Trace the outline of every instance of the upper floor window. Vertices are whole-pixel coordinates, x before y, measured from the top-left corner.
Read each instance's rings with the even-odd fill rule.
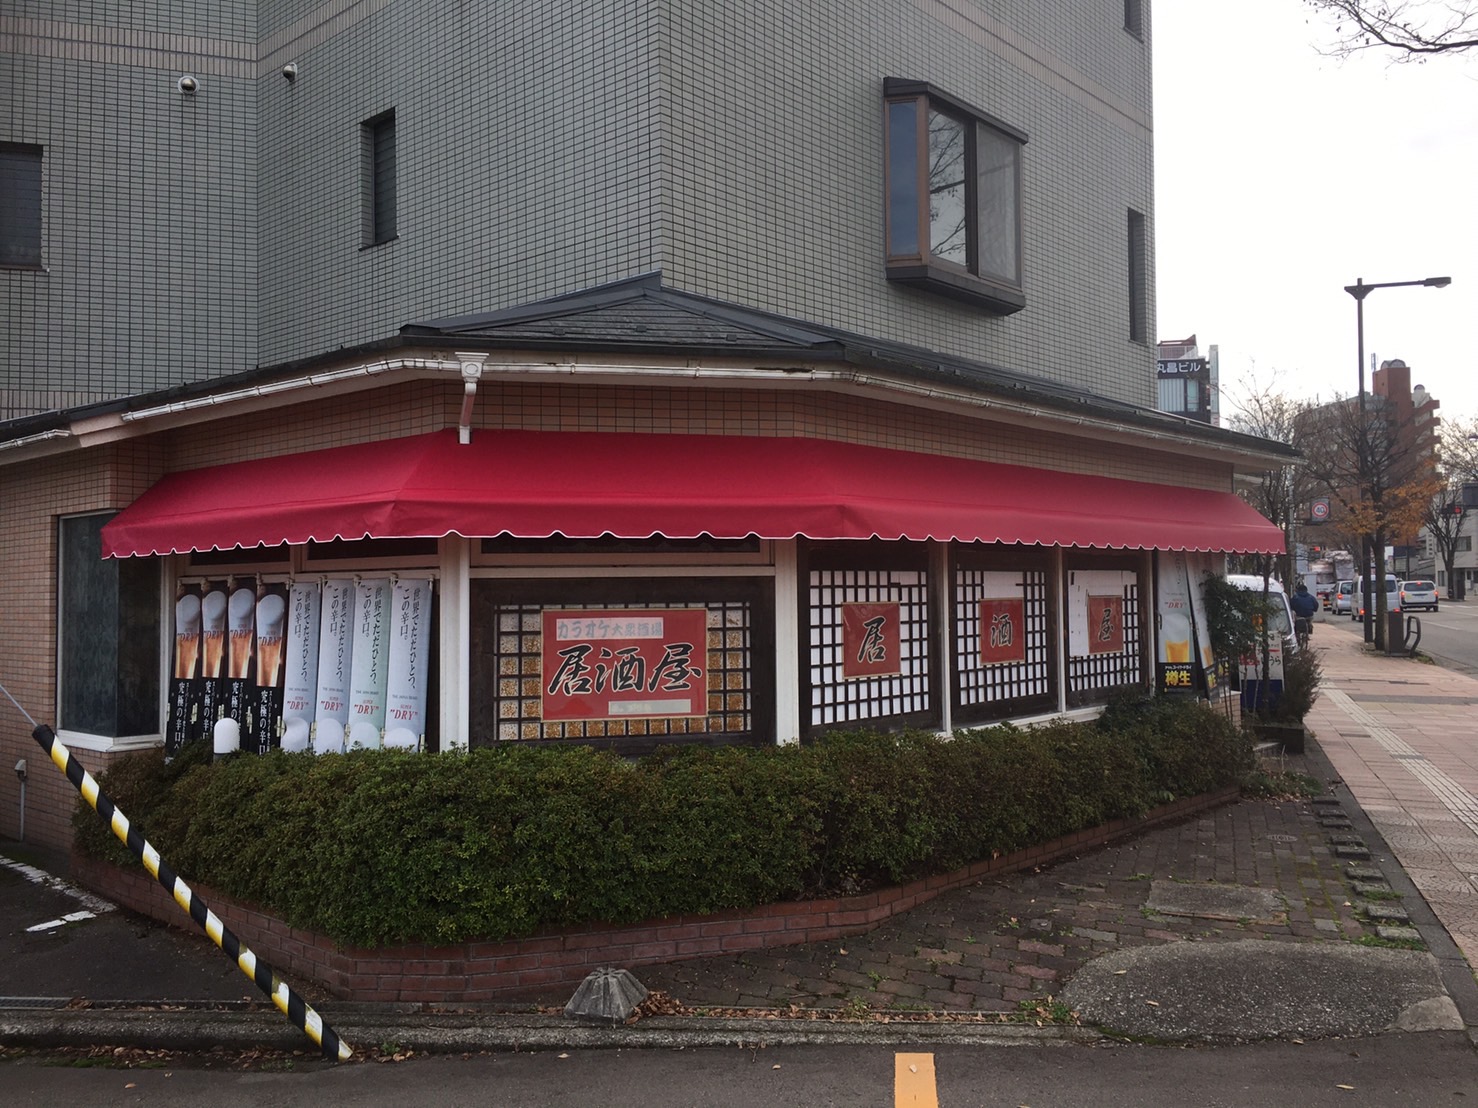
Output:
[[[40,268],[42,264],[42,164],[43,150],[41,146],[0,142],[0,267]]]
[[[885,79],[886,113],[887,275],[890,280],[913,284],[1005,314],[1024,308],[1021,254],[1021,149],[1027,140],[1026,134],[919,81]]]
[[[1138,38],[1143,38],[1142,19],[1142,0],[1124,0],[1124,29]]]
[[[363,241],[366,247],[390,241],[397,237],[396,150],[396,114],[391,110],[362,124],[364,195]]]
[[[1130,209],[1127,214],[1127,286],[1129,317],[1128,322],[1128,336],[1131,341],[1147,343],[1149,338],[1148,236],[1146,218],[1142,213]]]

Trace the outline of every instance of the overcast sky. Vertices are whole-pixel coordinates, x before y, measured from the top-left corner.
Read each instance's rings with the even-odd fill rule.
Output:
[[[1258,382],[1294,398],[1328,398],[1357,391],[1356,306],[1345,285],[1451,276],[1451,287],[1379,289],[1364,301],[1367,386],[1370,356],[1404,360],[1450,418],[1478,416],[1478,385],[1472,341],[1478,314],[1478,56],[1437,58],[1422,64],[1394,64],[1390,55],[1369,53],[1343,62],[1318,53],[1333,42],[1333,31],[1298,0],[1156,0],[1153,17],[1158,339],[1198,336],[1203,356],[1214,343],[1219,349],[1224,414]]]

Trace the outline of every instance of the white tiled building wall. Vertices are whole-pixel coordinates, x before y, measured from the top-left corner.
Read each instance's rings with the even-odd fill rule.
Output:
[[[389,338],[410,320],[494,310],[660,268],[670,284],[689,291],[975,358],[1151,407],[1153,346],[1128,340],[1127,210],[1153,215],[1149,43],[1124,31],[1120,5],[1051,0],[807,0],[529,0],[513,5],[452,0],[270,0],[199,4],[108,5],[23,0],[0,17],[0,83],[15,109],[0,121],[0,140],[45,145],[46,272],[0,271],[4,415],[162,387]],[[882,79],[890,75],[927,81],[1027,132],[1023,193],[1025,310],[1006,318],[888,283],[883,276]],[[361,123],[391,108],[396,112],[398,239],[363,248]],[[202,81],[194,98],[181,97],[173,82],[186,71]]]

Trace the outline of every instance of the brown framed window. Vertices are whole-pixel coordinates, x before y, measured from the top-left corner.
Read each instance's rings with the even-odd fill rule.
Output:
[[[43,211],[43,147],[36,145],[0,142],[0,268],[21,268],[38,269],[42,267]]]
[[[469,741],[473,748],[508,742],[578,742],[612,747],[624,753],[640,754],[670,743],[757,744],[774,742],[774,659],[773,582],[764,578],[671,578],[615,578],[588,581],[479,578],[471,582]],[[619,618],[654,610],[685,612],[694,609],[703,611],[707,650],[702,660],[704,708],[703,715],[641,716],[605,711],[602,718],[545,718],[545,693],[554,682],[556,650],[543,642],[546,615],[562,611],[603,612]],[[606,666],[601,679],[609,684],[617,658],[597,662],[597,650],[588,659],[592,678],[597,664]]]
[[[885,80],[887,279],[913,285],[1007,315],[1023,308],[1021,215],[1022,149],[1028,139],[1025,133],[922,82],[891,78]]]

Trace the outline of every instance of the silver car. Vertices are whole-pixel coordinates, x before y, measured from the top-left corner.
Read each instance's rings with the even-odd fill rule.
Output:
[[[1343,580],[1338,582],[1332,595],[1332,613],[1348,615],[1351,613],[1354,589],[1354,582],[1350,580]]]
[[[1409,580],[1401,583],[1399,587],[1400,608],[1405,612],[1418,608],[1438,612],[1439,602],[1435,582],[1428,580]]]

